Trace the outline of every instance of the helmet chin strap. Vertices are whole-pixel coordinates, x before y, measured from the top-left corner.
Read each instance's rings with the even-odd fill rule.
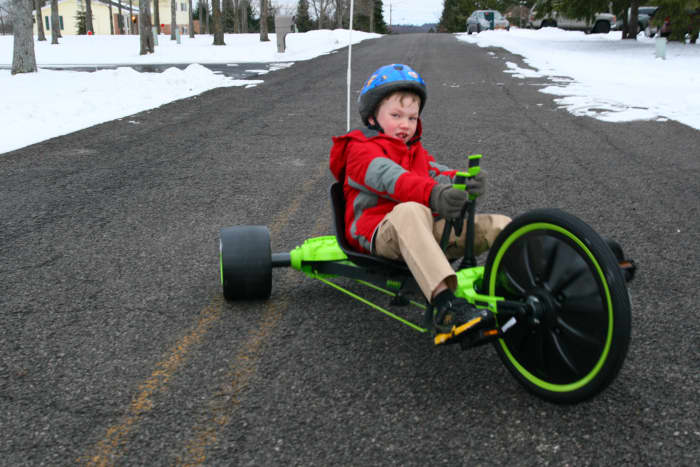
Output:
[[[380,133],[385,134],[385,132],[376,119],[376,117],[372,117],[370,118],[372,119],[368,120],[367,127],[368,129],[377,131]],[[370,121],[374,119],[374,123],[371,122],[373,121]]]
[[[385,133],[383,129],[378,123],[372,124],[371,123],[367,125],[368,129],[378,131],[378,132],[383,134]]]

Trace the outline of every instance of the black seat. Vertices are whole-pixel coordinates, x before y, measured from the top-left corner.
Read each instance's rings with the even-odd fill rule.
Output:
[[[406,264],[401,261],[396,261],[380,257],[361,253],[353,249],[348,243],[345,236],[345,203],[343,189],[343,183],[336,182],[331,185],[331,201],[334,218],[334,224],[336,232],[336,236],[339,246],[352,262],[360,266],[389,273],[411,274]]]

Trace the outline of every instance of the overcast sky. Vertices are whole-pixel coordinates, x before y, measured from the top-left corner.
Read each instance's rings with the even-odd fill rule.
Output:
[[[383,0],[384,12],[384,19],[387,24],[412,24],[421,25],[425,23],[438,23],[442,10],[443,0]],[[287,5],[294,9],[298,3],[298,0],[273,0],[273,4],[283,5]],[[313,16],[313,8],[310,6],[310,12]]]

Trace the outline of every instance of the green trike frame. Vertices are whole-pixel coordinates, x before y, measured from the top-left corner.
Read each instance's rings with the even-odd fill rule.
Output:
[[[471,199],[463,211],[467,219],[467,252],[456,270],[459,285],[455,293],[476,307],[493,313],[495,325],[465,339],[455,339],[464,349],[492,342],[504,365],[528,391],[546,400],[561,403],[576,403],[598,394],[617,376],[625,358],[630,339],[631,313],[626,283],[634,276],[635,264],[625,258],[618,243],[603,238],[577,217],[557,209],[533,210],[517,217],[499,234],[483,266],[478,266],[473,255],[473,225],[476,200]],[[348,295],[421,333],[432,334],[432,308],[425,298],[412,299],[418,288],[405,263],[359,253],[350,248],[344,238],[344,204],[341,183],[331,187],[336,235],[311,238],[287,253],[271,253],[269,230],[263,226],[233,226],[220,231],[220,266],[223,291],[226,299],[267,299],[271,293],[273,268],[291,267]],[[390,307],[383,307],[339,284],[335,278],[348,278],[391,297]],[[420,310],[413,320],[387,309],[396,306],[411,306]],[[451,227],[459,230],[464,221],[446,222],[443,248]]]

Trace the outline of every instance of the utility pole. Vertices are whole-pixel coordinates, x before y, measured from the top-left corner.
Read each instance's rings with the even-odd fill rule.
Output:
[[[390,23],[389,25],[391,30],[392,22],[392,4],[391,0],[389,1],[390,11]]]

